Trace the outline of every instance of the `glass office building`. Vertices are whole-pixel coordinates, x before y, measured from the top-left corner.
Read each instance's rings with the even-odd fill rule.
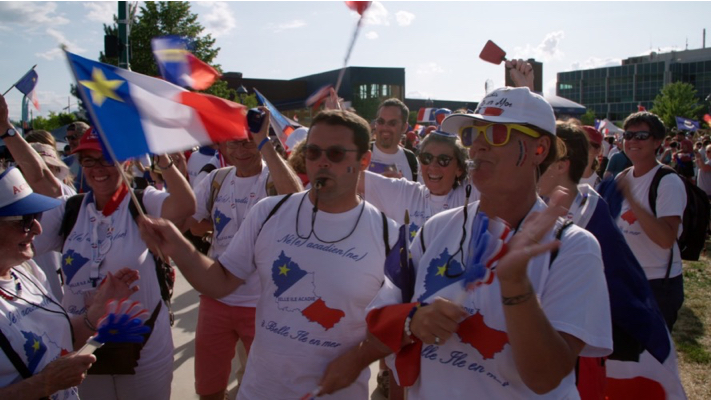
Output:
[[[622,65],[608,67],[557,73],[556,95],[581,103],[594,111],[598,118],[607,118],[613,121],[621,121],[631,113],[636,112],[640,104],[646,108],[651,109],[655,98],[666,84],[674,82],[686,82],[692,84],[697,91],[697,96],[703,101],[711,92],[711,48],[707,48],[658,54],[653,52],[647,56],[631,57],[622,61]]]

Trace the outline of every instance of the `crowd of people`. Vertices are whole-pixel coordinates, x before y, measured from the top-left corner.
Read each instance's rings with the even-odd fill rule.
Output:
[[[369,364],[381,360],[378,384],[385,397],[414,399],[465,398],[474,393],[483,398],[605,398],[605,358],[635,359],[657,337],[635,337],[631,324],[671,332],[684,299],[681,254],[677,242],[687,201],[682,178],[696,183],[711,196],[711,140],[704,137],[695,145],[681,133],[672,142],[660,118],[646,111],[629,115],[617,140],[575,120],[558,121],[548,101],[531,91],[533,75],[529,63],[514,59],[505,63],[516,86],[490,91],[473,111],[457,110],[413,141],[407,105],[397,99],[383,100],[372,123],[341,107],[335,94],[312,120],[303,140],[281,149],[271,137],[268,109],[260,128],[245,139],[216,143],[196,150],[119,163],[105,157],[96,131],[84,122],[67,126],[68,155],[59,157],[53,137],[42,130],[20,136],[9,123],[6,100],[0,96],[0,121],[3,139],[15,162],[0,174],[0,233],[5,251],[0,267],[0,345],[0,398],[170,399],[173,374],[171,314],[160,271],[161,260],[171,260],[200,296],[195,342],[195,390],[201,399],[225,399],[233,357],[240,357],[238,399],[296,399],[308,395],[339,399],[368,399]],[[108,344],[91,356],[74,353],[93,332],[108,300],[129,297],[149,309],[151,332],[141,344]],[[594,188],[605,178],[613,180],[620,194],[619,216]],[[653,176],[666,163],[679,172],[661,177],[654,209],[647,201]],[[498,240],[495,256],[481,259],[483,249]],[[394,268],[391,252],[407,254]]]

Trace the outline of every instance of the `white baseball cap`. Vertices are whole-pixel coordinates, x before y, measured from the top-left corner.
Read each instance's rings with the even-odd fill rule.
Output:
[[[20,171],[16,168],[11,168],[0,174],[0,216],[15,216],[31,214],[43,212],[53,208],[61,204],[61,201],[50,197],[34,193]]]
[[[472,119],[494,123],[513,123],[535,127],[556,136],[556,124],[554,111],[549,103],[540,95],[533,93],[526,87],[503,87],[495,90],[484,97],[473,114],[451,114],[442,122],[441,130],[451,133],[458,134],[461,127],[470,124]]]

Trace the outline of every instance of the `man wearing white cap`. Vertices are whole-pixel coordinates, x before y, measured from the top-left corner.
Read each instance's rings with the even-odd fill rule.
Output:
[[[409,386],[408,399],[463,398],[475,393],[482,398],[531,398],[541,394],[546,398],[577,398],[574,371],[578,355],[603,356],[612,351],[610,310],[599,245],[589,233],[573,226],[563,228],[557,220],[566,212],[559,205],[567,194],[562,191],[554,192],[548,208],[535,192],[537,179],[564,149],[558,147],[553,110],[543,98],[525,88],[501,88],[487,95],[473,114],[453,114],[443,121],[442,130],[460,135],[473,163],[469,177],[481,193],[480,201],[436,215],[427,221],[410,247],[415,270],[414,295],[396,305],[397,285],[385,283],[368,316],[370,332],[396,354],[395,370],[403,386]],[[502,221],[508,229],[493,237],[502,239],[506,244],[494,258],[480,259],[470,245],[493,233],[491,226],[502,227]],[[488,279],[469,279],[478,264]],[[489,217],[489,225],[479,225]]]

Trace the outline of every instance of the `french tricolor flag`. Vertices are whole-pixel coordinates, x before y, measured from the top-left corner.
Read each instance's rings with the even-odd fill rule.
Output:
[[[187,40],[178,36],[171,35],[151,39],[151,45],[156,62],[162,77],[168,81],[182,87],[191,88],[195,90],[206,90],[222,75],[211,66],[199,59],[187,50],[188,46]]]
[[[67,56],[83,101],[87,108],[93,123],[118,160],[123,160],[148,153],[159,154],[182,151],[194,147],[229,140],[247,139],[246,108],[239,104],[214,96],[191,92],[166,81],[87,59],[67,51]]]
[[[434,108],[420,108],[418,112],[417,121],[419,123],[436,123],[435,112],[438,110]]]

